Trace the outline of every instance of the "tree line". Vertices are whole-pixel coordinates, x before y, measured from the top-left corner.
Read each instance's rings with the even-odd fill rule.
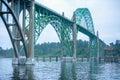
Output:
[[[58,42],[53,42],[49,43],[46,43],[38,44],[34,46],[34,56],[37,57],[43,57],[46,56],[44,57],[55,56],[61,56],[61,52],[62,48],[61,50],[61,44]],[[90,53],[89,55],[89,42],[84,40],[85,41],[81,40],[77,40],[77,50],[76,48],[77,52],[77,57],[89,57]],[[2,47],[0,47],[0,57],[13,57],[14,50],[12,49],[14,48],[6,49],[2,49]],[[120,56],[120,45],[118,41],[114,44],[112,43],[110,43],[110,47],[112,47],[114,51],[115,52],[111,55],[118,56]],[[110,53],[107,53],[103,55],[108,56],[110,56],[108,54]],[[24,53],[20,54],[23,55],[23,54]],[[65,56],[67,56],[66,54]]]
[[[116,40],[116,42],[115,43],[111,43],[105,47],[111,48],[110,49],[112,50],[107,50],[109,51],[105,53],[105,56],[109,57],[110,56],[116,57],[120,57],[120,40]]]
[[[34,56],[36,57],[51,56],[61,56],[61,44],[58,42],[53,42],[49,43],[44,43],[35,45],[34,50],[34,54],[35,52]],[[89,50],[88,41],[77,40],[77,57],[89,57]],[[2,47],[0,47],[0,57],[13,57],[13,52],[14,54],[13,48],[7,49],[2,49]]]

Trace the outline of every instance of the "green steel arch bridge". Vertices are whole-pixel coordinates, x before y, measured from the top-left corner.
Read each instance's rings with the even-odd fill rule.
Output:
[[[95,57],[98,58],[103,56],[104,51],[104,47],[105,43],[100,39],[99,40],[98,33],[96,36],[95,34],[93,21],[90,12],[87,8],[79,8],[74,11],[71,20],[65,17],[64,18],[64,14],[61,15],[50,9],[38,3],[33,0],[0,0],[0,15],[4,23],[10,37],[14,50],[14,58],[15,56],[13,63],[18,65],[21,57],[20,53],[24,53],[25,59],[26,59],[25,62],[27,64],[31,64],[34,57],[34,46],[45,27],[49,24],[51,24],[55,30],[58,36],[62,46],[61,47],[62,53],[61,51],[61,55],[62,57],[65,53],[66,54],[70,56],[74,58],[72,59],[76,59],[76,40],[78,32],[80,32],[88,36],[89,38],[89,49],[90,57],[91,59]],[[81,21],[83,17],[86,23],[86,26],[81,26]],[[22,12],[22,24],[20,24],[19,17]],[[47,34],[51,36],[53,35],[51,34]]]

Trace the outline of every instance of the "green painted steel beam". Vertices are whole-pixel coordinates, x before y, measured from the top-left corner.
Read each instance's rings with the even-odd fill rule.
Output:
[[[72,28],[71,30],[72,25],[73,24],[69,23],[70,22],[54,14],[51,13],[53,12],[48,11],[45,9],[43,9],[35,5],[34,18],[35,19],[34,22],[35,20],[34,25],[35,23],[34,28],[35,33],[34,31],[35,37],[34,35],[35,42],[33,43],[36,43],[38,39],[45,27],[49,24],[51,24],[55,30],[58,36],[62,46],[61,45],[62,51],[63,53],[61,54],[65,56],[67,55],[71,56],[72,54],[72,53],[71,49],[72,51],[71,42]]]

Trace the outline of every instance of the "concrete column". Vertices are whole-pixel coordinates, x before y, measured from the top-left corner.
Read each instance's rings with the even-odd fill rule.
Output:
[[[29,29],[28,42],[28,55],[26,64],[33,64],[34,52],[34,0],[30,0],[32,1],[29,1],[29,10],[28,8],[29,12],[30,19],[29,26],[30,24]]]
[[[19,21],[20,9],[20,0],[14,0],[16,1],[12,0],[11,2],[11,6],[14,11],[16,16],[17,16],[17,20]],[[18,52],[16,53],[14,53],[14,58],[12,60],[12,64],[19,64],[19,60],[20,56],[19,57],[20,47],[20,41],[16,41],[15,46],[18,50]],[[18,32],[18,30],[16,26],[12,28],[14,29],[12,31],[15,38],[19,38],[20,36]],[[11,22],[14,23],[14,22],[15,21]]]
[[[29,55],[28,54],[29,58],[33,58],[34,56],[34,4],[32,0],[29,13],[30,15],[30,21],[29,25],[30,23],[29,32],[30,30],[29,37],[29,51],[28,49],[29,53],[28,51]]]
[[[77,34],[76,36],[77,31],[76,26],[76,17],[74,12],[73,17],[73,23],[74,21],[73,26],[73,58],[76,59],[76,40]]]
[[[12,1],[12,3],[11,7],[12,7],[14,11],[16,16],[18,16],[17,19],[19,22],[20,9],[20,0],[15,0],[17,1]],[[20,35],[19,35],[17,27],[13,27],[13,33],[15,38],[20,38]],[[20,41],[16,41],[16,43],[15,43],[18,50],[18,52],[20,52]],[[14,53],[14,57],[17,58],[19,58],[19,54],[17,56],[16,53]],[[13,21],[13,23],[14,23],[14,22]]]
[[[63,33],[60,34],[62,34],[61,37],[62,41],[61,39],[61,60],[62,60],[65,54],[63,53],[65,53],[64,46],[63,37],[62,39]],[[64,17],[64,12],[62,12],[62,16]]]
[[[97,30],[97,59],[99,62],[99,56],[100,58],[99,51],[99,34]]]
[[[26,13],[26,4],[27,3],[23,2],[23,21],[22,19],[23,22],[22,27],[23,25],[23,30],[24,36],[25,38],[25,27],[26,23],[25,19]]]

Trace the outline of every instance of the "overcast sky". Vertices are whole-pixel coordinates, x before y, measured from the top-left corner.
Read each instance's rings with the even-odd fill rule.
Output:
[[[52,9],[60,14],[62,14],[62,12],[64,12],[66,17],[68,17],[70,20],[72,16],[74,11],[78,8],[88,8],[90,11],[92,16],[95,29],[95,33],[98,29],[99,33],[99,35],[102,40],[106,43],[108,44],[112,42],[115,42],[116,40],[120,40],[120,0],[35,0],[38,2],[46,6],[51,9]],[[59,41],[59,40],[56,33],[55,32],[53,28],[49,25],[48,25],[42,33],[42,34],[37,42],[38,43],[52,41]],[[11,47],[11,43],[7,32],[6,31],[5,27],[2,26],[4,26],[1,20],[1,17],[0,19],[0,46],[2,46],[4,48],[9,48]],[[79,33],[79,38],[84,39],[85,36],[83,36],[80,34]],[[48,35],[48,34],[52,34],[53,36]]]

